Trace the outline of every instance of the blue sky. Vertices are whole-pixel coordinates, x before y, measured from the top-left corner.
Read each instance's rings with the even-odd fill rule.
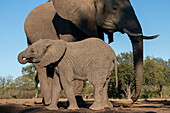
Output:
[[[1,0],[0,5],[0,76],[1,76],[5,77],[9,75],[13,76],[13,78],[15,78],[22,75],[21,71],[22,67],[26,66],[27,65],[22,65],[18,63],[17,59],[17,55],[27,47],[26,38],[24,31],[24,22],[27,16],[32,9],[41,4],[46,2],[48,0]],[[144,36],[145,35],[151,35],[160,34],[160,35],[157,39],[146,41],[144,41],[144,58],[147,56],[160,57],[166,60],[170,59],[170,9],[169,4],[170,6],[170,0],[130,0],[134,9],[143,29]],[[126,34],[117,33],[115,34],[114,35],[114,42],[109,45],[115,50],[116,54],[118,54],[122,52],[127,52],[132,51],[132,49],[130,41]]]

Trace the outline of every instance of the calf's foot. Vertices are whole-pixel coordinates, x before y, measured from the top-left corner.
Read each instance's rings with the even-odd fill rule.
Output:
[[[79,107],[77,106],[70,106],[66,109],[73,110],[79,109]]]
[[[58,110],[58,109],[57,105],[50,105],[46,107],[46,109],[53,110]]]
[[[90,107],[89,109],[94,110],[100,110],[104,109],[104,107],[102,103],[98,103],[98,104],[93,103]]]

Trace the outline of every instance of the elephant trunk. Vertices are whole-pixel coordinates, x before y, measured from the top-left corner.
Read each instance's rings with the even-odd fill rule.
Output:
[[[132,98],[133,102],[136,102],[140,95],[141,90],[142,86],[143,70],[143,39],[153,39],[159,36],[160,35],[150,36],[146,36],[140,35],[143,33],[139,33],[133,34],[135,33],[130,33],[129,31],[125,30],[123,31],[127,31],[126,33],[128,34],[131,40],[133,48],[134,65],[135,75],[135,93]]]
[[[136,102],[140,95],[142,85],[143,71],[143,40],[142,36],[136,37],[134,37],[130,36],[131,42],[132,42],[133,50],[134,63],[135,75],[135,93],[132,98],[133,102]]]
[[[18,55],[18,59],[19,63],[24,64],[25,64],[29,61],[27,59],[23,59],[25,58],[24,55],[24,51],[22,52]]]

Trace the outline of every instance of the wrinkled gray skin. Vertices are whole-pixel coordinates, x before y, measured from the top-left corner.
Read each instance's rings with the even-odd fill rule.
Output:
[[[73,22],[77,27],[85,33],[90,36],[92,35],[96,37],[100,37],[100,33],[101,35],[104,31],[107,35],[108,33],[109,42],[112,42],[113,37],[113,33],[118,31],[122,33],[127,33],[131,41],[133,49],[134,63],[136,85],[135,89],[135,93],[132,99],[135,102],[139,97],[141,90],[142,83],[143,69],[143,39],[152,39],[157,37],[158,35],[150,37],[147,37],[143,36],[141,27],[139,22],[131,5],[129,0],[77,0],[53,0],[54,6],[58,15],[67,20],[69,20]]]
[[[94,102],[90,108],[90,109],[97,110],[103,109],[106,107],[112,107],[112,105],[109,101],[107,94],[107,89],[110,78],[111,73],[113,70],[114,62],[115,64],[115,74],[117,77],[117,69],[116,56],[114,52],[110,46],[103,41],[97,38],[90,38],[85,40],[77,42],[71,42],[67,43],[62,40],[50,40],[48,39],[40,40],[37,42],[28,47],[25,51],[22,52],[24,57],[23,58],[29,59],[29,62],[33,63],[37,63],[40,67],[44,67],[49,66],[54,67],[55,73],[53,80],[52,93],[52,99],[51,104],[46,108],[53,109],[57,109],[57,103],[60,95],[61,89],[60,83],[65,91],[70,104],[71,105],[67,108],[70,109],[78,109],[74,93],[74,80],[87,80],[93,84],[95,91],[95,98]]]
[[[81,2],[78,0],[52,0],[54,4],[54,8],[52,2],[46,3],[32,10],[32,11],[28,16],[25,22],[25,30],[28,40],[28,44],[30,45],[40,39],[62,39],[66,41],[76,41],[84,39],[92,36],[97,37],[101,39],[104,39],[103,33],[108,34],[109,42],[113,42],[113,33],[118,31],[122,33],[127,33],[131,41],[133,49],[135,74],[136,83],[135,94],[132,98],[134,102],[138,99],[141,90],[143,71],[143,39],[151,39],[156,38],[156,36],[150,37],[146,37],[142,35],[142,30],[139,22],[129,1],[130,0],[81,0]],[[50,92],[50,85],[45,74],[48,69],[44,68],[39,68],[41,67],[35,65],[37,72],[38,70],[41,89],[46,102],[48,103],[50,99],[49,90]],[[19,63],[25,63],[21,59]],[[67,35],[72,37],[66,38]]]
[[[70,22],[60,18],[59,16],[55,15],[56,13],[55,8],[54,10],[53,4],[52,2],[48,2],[46,3],[41,5],[32,10],[25,20],[25,24],[24,26],[27,39],[28,46],[31,45],[36,42],[40,39],[52,39],[54,40],[59,39],[63,39],[64,41],[71,42],[83,39],[88,38],[88,36],[77,28],[74,24]],[[43,95],[45,104],[49,104],[50,102],[50,98],[51,96],[49,92],[51,92],[51,88],[53,75],[53,69],[50,67],[40,67],[36,64],[34,64],[37,72],[38,72],[38,78],[40,82],[40,85],[41,91]],[[82,89],[83,87],[83,82],[81,81],[77,81],[76,79],[75,84],[75,91],[76,89],[75,93],[77,97],[81,96]],[[22,60],[22,52],[19,56],[18,61],[23,64],[25,63],[27,63]],[[77,102],[81,104],[83,103],[79,102]]]

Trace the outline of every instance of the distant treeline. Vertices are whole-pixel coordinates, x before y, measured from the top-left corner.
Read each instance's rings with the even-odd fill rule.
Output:
[[[147,56],[144,61],[143,80],[143,87],[142,89],[140,98],[169,98],[170,96],[170,60],[169,58],[167,62],[161,58],[157,58]],[[0,77],[0,98],[33,98],[42,97],[40,90],[40,88],[36,88],[35,86],[35,82],[34,78],[37,73],[34,66],[32,64],[22,68],[22,76],[19,77],[13,80],[12,76],[2,77]],[[131,52],[127,53],[122,53],[117,56],[118,69],[118,73],[119,85],[118,91],[116,91],[115,86],[115,79],[114,70],[112,73],[111,79],[108,88],[108,92],[109,98],[125,98],[130,99],[134,92],[135,85],[134,82],[135,81],[134,70],[133,56]],[[88,81],[84,81],[83,97],[86,98],[93,98],[94,94],[93,91],[94,91],[93,87]],[[62,97],[66,97],[63,91],[61,98]]]

